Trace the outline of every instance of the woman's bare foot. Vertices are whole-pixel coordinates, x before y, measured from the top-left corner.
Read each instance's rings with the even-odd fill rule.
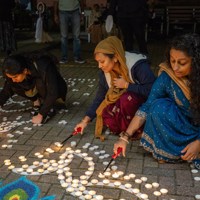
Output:
[[[38,98],[37,100],[33,102],[33,106],[35,107],[39,107],[40,105],[40,100]]]

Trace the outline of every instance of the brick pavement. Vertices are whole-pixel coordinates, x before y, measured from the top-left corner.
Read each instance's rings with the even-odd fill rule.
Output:
[[[92,52],[84,46],[84,56],[88,55],[87,63],[82,65],[78,65],[71,62],[65,66],[60,66],[60,70],[63,76],[68,80],[69,88],[66,105],[68,110],[59,113],[47,123],[40,127],[31,125],[30,123],[17,127],[7,133],[0,133],[0,176],[5,184],[18,178],[20,175],[11,171],[3,164],[5,159],[10,159],[16,167],[20,167],[21,163],[17,158],[21,155],[25,155],[27,159],[26,163],[30,165],[36,160],[42,160],[33,155],[37,152],[44,152],[46,148],[51,147],[57,152],[51,154],[45,153],[45,158],[50,160],[54,159],[58,161],[60,156],[65,152],[65,148],[69,147],[71,141],[77,141],[77,146],[72,148],[75,150],[80,149],[82,153],[87,152],[90,157],[92,157],[95,164],[95,169],[89,181],[95,178],[101,181],[98,175],[104,168],[103,161],[109,161],[110,157],[108,158],[100,159],[99,156],[94,154],[94,150],[83,149],[84,143],[91,143],[91,146],[97,145],[99,149],[95,151],[104,150],[109,154],[112,154],[113,145],[117,138],[111,135],[106,135],[105,143],[94,139],[94,122],[87,127],[83,136],[78,135],[67,142],[63,148],[59,150],[55,147],[54,142],[63,141],[67,135],[71,133],[75,124],[80,120],[95,94],[98,81],[97,73],[98,69],[92,58]],[[133,188],[138,188],[143,193],[148,194],[150,200],[194,200],[196,194],[200,194],[200,181],[194,181],[194,177],[200,177],[200,171],[195,174],[191,173],[191,169],[188,163],[176,164],[159,164],[153,159],[151,155],[144,151],[138,141],[129,144],[126,158],[118,157],[114,165],[118,166],[118,170],[122,171],[126,174],[134,173],[136,177],[127,181],[119,180],[123,183],[131,183]],[[60,183],[56,172],[52,172],[44,175],[29,175],[28,178],[38,185],[42,191],[41,196],[51,195],[55,194],[57,200],[74,200],[79,198],[72,195],[63,188]],[[134,194],[119,188],[99,185],[87,186],[87,190],[95,190],[98,195],[103,195],[105,199],[112,199],[117,200],[122,199],[131,200],[142,199]],[[78,179],[82,175],[88,170],[88,163],[82,157],[74,156],[70,165],[73,177]],[[25,121],[30,119],[29,111],[19,112],[0,112],[1,123],[4,116],[9,121],[14,121],[20,115]],[[168,194],[162,195],[157,197],[152,192],[158,191],[162,188],[168,189]],[[145,188],[145,183],[159,182],[159,187],[150,189]],[[18,109],[22,107],[16,102],[6,106],[6,110],[12,109]],[[14,139],[18,141],[12,144],[12,147],[4,149],[1,145],[8,144],[8,139]],[[139,179],[142,177],[147,177],[147,182],[135,183],[135,179]],[[50,51],[58,55],[59,49],[56,47]],[[8,133],[14,134],[13,138],[8,138]],[[67,124],[59,124],[62,120],[66,120]],[[14,97],[17,102],[23,99],[18,97]],[[29,107],[30,103],[25,101],[25,107]],[[0,81],[0,86],[2,86],[3,80],[1,76]],[[24,127],[31,127],[31,130],[25,130]],[[22,130],[23,134],[15,133]]]

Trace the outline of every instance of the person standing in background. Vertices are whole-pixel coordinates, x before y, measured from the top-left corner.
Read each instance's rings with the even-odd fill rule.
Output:
[[[12,9],[14,9],[15,5],[15,1],[13,0],[1,0],[0,3],[0,50],[6,53],[6,55],[8,55],[12,53],[10,52],[16,51],[17,47],[14,31],[13,18],[12,13]]]
[[[110,6],[109,13],[115,18],[116,16],[116,22],[119,26],[122,32],[123,38],[124,40],[125,50],[130,52],[134,50],[133,45],[133,37],[134,35],[136,39],[139,47],[139,52],[143,54],[147,55],[148,53],[147,47],[145,39],[145,25],[147,21],[148,17],[148,10],[147,1],[145,0],[128,0],[124,1],[116,0],[111,0],[110,2]]]
[[[68,44],[69,28],[70,24],[72,26],[73,44],[73,50],[74,62],[81,64],[85,63],[85,62],[81,57],[81,53],[80,34],[81,11],[83,7],[83,3],[82,0],[54,0],[54,19],[56,23],[60,22],[61,43],[61,49],[62,55],[61,57],[60,64],[64,64],[68,62]]]

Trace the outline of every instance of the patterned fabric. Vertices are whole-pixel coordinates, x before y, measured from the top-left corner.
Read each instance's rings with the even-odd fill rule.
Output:
[[[114,134],[118,134],[123,131],[127,131],[126,130],[135,113],[139,107],[145,100],[144,98],[132,92],[125,92],[116,102],[116,103],[108,105],[103,111],[102,117],[103,119],[104,126],[108,127],[112,133],[113,132]],[[134,137],[136,137],[138,136],[137,132],[135,135],[134,133]],[[141,131],[137,131],[140,133],[141,133]]]
[[[0,21],[0,50],[6,52],[11,51],[9,52],[16,51],[17,46],[16,45],[15,35],[14,32],[14,28],[11,22],[7,21]]]
[[[194,126],[191,122],[191,114],[189,110],[190,106],[190,102],[185,96],[183,92],[180,88],[169,76],[166,72],[162,72],[155,82],[152,88],[151,93],[147,101],[142,106],[136,114],[137,115],[145,117],[146,121],[143,134],[142,136],[141,143],[146,150],[152,153],[155,158],[159,160],[164,160],[170,162],[174,162],[181,161],[181,151],[190,143],[200,138],[200,127]],[[200,161],[195,160],[196,165]]]
[[[17,180],[6,185],[1,188],[0,189],[0,199],[3,200],[55,200],[55,196],[50,196],[42,198],[39,198],[40,192],[40,191],[39,187],[25,177],[23,177],[25,176],[21,177]]]

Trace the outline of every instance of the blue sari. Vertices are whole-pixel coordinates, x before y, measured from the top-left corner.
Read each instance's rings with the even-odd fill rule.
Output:
[[[146,150],[152,153],[153,157],[159,160],[163,160],[171,163],[182,161],[181,156],[181,151],[190,143],[200,138],[200,127],[192,125],[192,120],[190,110],[190,103],[181,89],[177,84],[166,72],[162,72],[155,82],[152,88],[150,95],[148,99],[139,109],[136,114],[146,119],[146,121],[143,134],[142,133],[141,143]],[[194,160],[194,163],[199,167],[200,160]]]

